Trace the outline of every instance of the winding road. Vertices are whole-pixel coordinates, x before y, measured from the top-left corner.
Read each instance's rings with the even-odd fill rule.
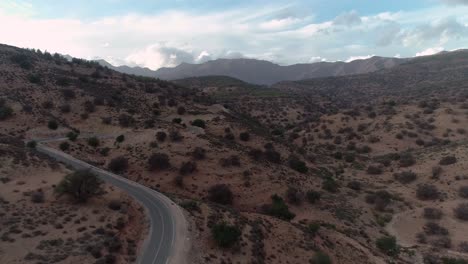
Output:
[[[49,139],[37,140],[38,144],[36,148],[38,151],[47,155],[78,170],[87,169],[97,175],[103,180],[121,189],[126,192],[139,202],[145,208],[151,223],[150,232],[144,243],[142,250],[137,262],[141,264],[164,264],[168,263],[181,264],[187,263],[186,257],[190,248],[188,236],[187,225],[184,215],[180,207],[167,197],[156,191],[145,186],[129,180],[125,178],[101,169],[84,162],[58,150],[46,146],[40,143],[63,140],[63,138],[57,138],[55,139]]]

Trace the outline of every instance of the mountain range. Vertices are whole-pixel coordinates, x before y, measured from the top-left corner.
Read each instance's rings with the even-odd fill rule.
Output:
[[[392,58],[375,56],[367,59],[356,60],[349,62],[322,62],[303,64],[298,64],[283,66],[265,60],[249,59],[218,59],[199,64],[195,64],[183,63],[175,67],[170,68],[166,67],[154,71],[148,68],[123,66],[114,66],[104,60],[96,60],[102,65],[123,73],[131,74],[150,77],[154,77],[166,80],[174,80],[192,77],[219,75],[227,76],[239,79],[246,82],[263,85],[270,85],[278,82],[287,80],[292,81],[322,77],[338,76],[359,74],[372,72],[393,67],[409,60],[408,58]]]

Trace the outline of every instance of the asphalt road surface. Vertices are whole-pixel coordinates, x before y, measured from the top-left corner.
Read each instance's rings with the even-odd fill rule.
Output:
[[[145,241],[140,255],[137,262],[143,264],[164,264],[169,263],[180,264],[187,263],[186,256],[189,246],[189,241],[187,237],[187,224],[181,209],[172,201],[167,197],[160,193],[147,187],[86,163],[58,150],[43,145],[39,143],[37,146],[37,150],[49,156],[78,170],[87,169],[97,175],[103,180],[121,189],[126,192],[138,201],[146,210],[147,215],[150,220],[151,224],[149,235]],[[42,140],[42,142],[48,142],[62,139],[54,139],[52,140]]]

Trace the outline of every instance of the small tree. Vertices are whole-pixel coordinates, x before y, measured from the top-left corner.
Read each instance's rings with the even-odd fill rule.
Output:
[[[88,170],[82,170],[66,175],[64,178],[57,186],[54,190],[60,195],[64,194],[68,194],[72,196],[76,201],[81,202],[85,202],[91,197],[98,194],[101,190],[101,186],[102,182],[96,175],[92,173]]]
[[[192,161],[188,161],[183,163],[182,164],[179,171],[181,175],[185,175],[193,173],[195,170],[196,172],[197,167],[196,163]]]
[[[224,222],[222,222],[222,223],[214,225],[211,230],[214,239],[218,245],[219,246],[224,248],[228,248],[238,242],[241,235],[241,232],[237,226],[229,225]]]
[[[417,197],[422,200],[434,200],[439,198],[440,194],[436,186],[428,184],[422,184],[424,185],[419,185],[416,192]]]
[[[319,251],[318,252],[317,251],[312,259],[311,258],[311,263],[314,264],[332,264],[332,260],[331,259],[326,253]]]
[[[302,173],[306,173],[308,172],[308,168],[304,162],[297,157],[296,156],[292,156],[289,158],[289,162],[288,162],[291,169],[296,170],[296,171]]]
[[[205,149],[200,147],[196,147],[192,153],[193,158],[199,160],[203,160],[206,156],[206,151]]]
[[[228,185],[224,184],[216,184],[209,188],[208,193],[208,199],[213,202],[226,205],[231,205],[233,201],[233,194]]]
[[[28,148],[35,149],[37,145],[37,142],[33,140],[28,142],[27,143],[26,145]]]
[[[295,216],[296,215],[291,212],[290,212],[288,207],[282,198],[275,194],[271,197],[272,199],[272,203],[268,205],[264,205],[263,207],[263,211],[267,214],[284,220],[288,221],[294,218]]]
[[[444,157],[440,160],[439,164],[445,166],[454,164],[458,161],[457,160],[455,156],[445,156],[447,157]]]
[[[109,170],[115,173],[121,173],[127,170],[128,168],[128,162],[127,158],[123,157],[122,155],[111,160],[108,165]]]
[[[148,160],[148,167],[150,171],[157,170],[161,170],[169,168],[170,166],[169,158],[167,154],[161,153],[153,153]]]
[[[303,195],[301,191],[300,191],[296,188],[292,187],[288,187],[286,194],[286,195],[288,202],[293,204],[297,205],[301,204]]]
[[[307,201],[312,204],[313,204],[320,200],[321,196],[320,192],[314,191],[315,190],[310,190],[308,191],[307,191],[306,195]]]

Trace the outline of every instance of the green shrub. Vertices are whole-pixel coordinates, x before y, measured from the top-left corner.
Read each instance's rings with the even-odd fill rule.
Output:
[[[306,195],[307,201],[312,204],[313,204],[320,200],[321,196],[320,192],[314,191],[315,190],[310,190],[308,191],[307,191]]]
[[[205,122],[206,121],[199,119],[194,120],[191,124],[193,125],[191,126],[196,126],[201,128],[205,128],[206,127]]]
[[[240,235],[241,237],[241,232],[237,226],[229,225],[224,222],[223,222],[213,226],[211,229],[212,235],[218,246],[225,248],[228,248],[232,246],[239,241]]]
[[[111,160],[108,165],[109,170],[115,173],[121,173],[127,170],[128,166],[128,160],[124,157],[122,155]]]
[[[288,221],[294,218],[295,216],[296,215],[291,212],[290,212],[288,207],[282,198],[275,194],[271,197],[272,201],[272,203],[263,207],[264,212],[269,215]]]
[[[68,132],[66,136],[67,136],[67,138],[71,141],[75,141],[77,139],[78,135],[79,134],[71,131],[69,132]]]
[[[96,137],[92,137],[88,139],[88,145],[92,146],[93,147],[98,147],[100,144],[100,142],[98,138]]]
[[[10,107],[3,104],[4,105],[0,105],[0,121],[5,120],[13,115],[13,109]]]
[[[121,143],[125,140],[125,136],[123,135],[118,135],[120,136],[116,137],[116,142]]]
[[[311,263],[314,264],[331,264],[332,262],[331,258],[325,253],[324,253],[320,251],[316,252],[314,256],[311,260]]]
[[[228,185],[224,184],[216,184],[209,188],[208,193],[208,199],[213,202],[225,205],[231,205],[233,201],[234,196]]]
[[[157,170],[161,170],[169,168],[170,166],[169,158],[167,154],[161,153],[153,153],[148,160],[148,167],[150,171]]]
[[[399,251],[399,247],[396,242],[396,238],[393,236],[384,236],[378,239],[377,238],[376,245],[378,249],[379,249],[386,254],[390,256],[393,256],[398,255]]]
[[[59,148],[63,151],[65,151],[69,149],[70,145],[68,142],[62,142],[59,146]]]
[[[307,232],[313,235],[314,236],[316,235],[319,230],[321,226],[319,223],[310,223],[307,227]]]
[[[81,202],[85,202],[91,197],[96,195],[101,192],[101,187],[102,181],[94,174],[87,170],[83,170],[81,171],[77,171],[73,173],[66,175],[62,181],[56,186],[55,191],[59,194],[68,194],[72,196],[76,201]]]
[[[37,145],[37,142],[33,140],[28,142],[27,143],[26,145],[28,148],[35,149]]]
[[[335,179],[334,179],[331,177],[327,177],[323,180],[322,185],[322,187],[323,189],[328,191],[334,193],[338,191],[339,186]]]
[[[240,140],[245,141],[249,141],[250,139],[250,134],[247,132],[241,132],[239,136]]]
[[[291,169],[296,170],[296,171],[302,173],[306,173],[308,172],[308,168],[305,163],[306,162],[301,161],[298,157],[294,156],[293,156],[289,158],[289,162],[288,162]]]
[[[58,128],[58,124],[57,121],[53,120],[50,120],[48,123],[48,128],[52,130],[56,130]]]

